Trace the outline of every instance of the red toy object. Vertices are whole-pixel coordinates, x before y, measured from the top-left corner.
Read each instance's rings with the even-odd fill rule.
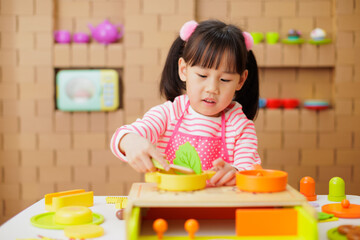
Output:
[[[300,193],[301,193],[306,197],[308,201],[314,201],[318,198],[317,197],[315,193],[315,183],[314,179],[308,176],[304,177],[300,180]]]
[[[279,108],[283,106],[283,100],[281,99],[267,99],[266,102],[266,106],[267,108],[271,108],[274,109]]]
[[[283,107],[287,109],[291,109],[296,108],[299,106],[299,100],[297,99],[284,99],[282,100],[283,102]]]
[[[349,200],[345,199],[340,203],[330,204],[323,205],[322,207],[322,211],[330,214],[334,214],[334,216],[341,218],[360,218],[360,205],[354,204],[350,204]]]
[[[185,223],[184,227],[187,232],[189,233],[189,237],[190,239],[194,239],[195,238],[195,234],[199,229],[199,224],[197,220],[193,219],[188,219]]]
[[[159,240],[161,240],[163,238],[163,234],[167,231],[168,227],[167,221],[161,218],[157,219],[153,222],[153,228],[154,230],[157,234]]]

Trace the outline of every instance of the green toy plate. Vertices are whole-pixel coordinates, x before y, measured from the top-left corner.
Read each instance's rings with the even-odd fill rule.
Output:
[[[40,214],[33,216],[30,220],[31,224],[36,227],[48,229],[63,229],[66,227],[71,226],[73,225],[67,225],[59,224],[55,223],[54,219],[55,217],[55,212],[49,212]],[[93,221],[88,224],[101,224],[104,220],[104,219],[103,215],[95,213],[91,213],[93,214]]]
[[[283,38],[282,43],[287,44],[302,44],[306,41],[303,39],[293,39],[295,40],[291,39],[284,39]]]
[[[346,235],[340,234],[337,229],[337,227],[330,229],[327,231],[327,236],[329,240],[347,240],[347,239]]]
[[[307,41],[311,44],[318,45],[328,44],[332,42],[332,40],[330,39],[323,39],[321,40],[311,40]]]

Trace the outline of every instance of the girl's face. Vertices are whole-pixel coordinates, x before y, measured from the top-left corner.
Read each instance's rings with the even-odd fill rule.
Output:
[[[180,79],[186,83],[187,94],[189,97],[191,107],[197,112],[205,116],[214,117],[220,116],[221,112],[232,102],[235,92],[241,89],[247,77],[247,70],[245,70],[241,76],[236,72],[229,72],[226,67],[224,57],[219,65],[218,69],[212,68],[204,68],[200,66],[191,66],[187,64],[183,58],[180,58],[178,63],[179,67],[179,73]]]

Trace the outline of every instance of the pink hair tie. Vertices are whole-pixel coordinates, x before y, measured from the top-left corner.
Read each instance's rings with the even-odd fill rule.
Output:
[[[243,31],[243,35],[244,37],[245,43],[247,50],[248,51],[252,49],[254,42],[252,35],[250,33]]]
[[[184,41],[188,41],[188,40],[198,25],[198,23],[196,21],[192,20],[187,22],[181,27],[180,32],[180,38]]]

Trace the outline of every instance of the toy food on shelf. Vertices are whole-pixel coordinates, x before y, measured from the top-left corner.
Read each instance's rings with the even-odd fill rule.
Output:
[[[326,34],[325,30],[324,30],[320,28],[315,28],[310,34],[311,40],[309,40],[309,43],[313,44],[317,44],[318,45],[331,43],[331,39],[326,39]]]
[[[254,44],[258,44],[262,42],[264,38],[264,34],[261,32],[252,32],[250,33],[253,38],[254,42]]]
[[[287,38],[282,40],[282,43],[289,44],[301,44],[305,42],[304,39],[301,38],[301,32],[295,29],[290,29],[288,32],[288,36]]]
[[[297,108],[299,105],[299,100],[297,99],[284,99],[282,100],[283,106],[284,108],[289,109]]]
[[[270,98],[266,100],[266,107],[272,109],[274,109],[279,108],[283,106],[283,100],[281,99]]]
[[[88,43],[90,41],[90,37],[89,36],[87,33],[78,32],[78,33],[73,34],[73,42],[78,43]]]
[[[308,100],[304,101],[304,104],[303,104],[306,109],[315,110],[323,110],[328,109],[330,105],[328,101],[322,100]]]
[[[54,38],[57,43],[63,44],[67,44],[71,42],[71,35],[69,31],[65,30],[58,30],[54,32]]]
[[[269,44],[276,44],[278,42],[279,38],[279,33],[275,32],[267,32],[266,35],[266,42]]]
[[[124,32],[124,28],[122,24],[111,24],[108,20],[104,20],[103,22],[98,25],[99,26],[94,27],[90,24],[87,26],[90,28],[92,35],[93,38],[98,42],[106,45],[118,41],[122,37]],[[118,28],[122,28],[119,32]]]

